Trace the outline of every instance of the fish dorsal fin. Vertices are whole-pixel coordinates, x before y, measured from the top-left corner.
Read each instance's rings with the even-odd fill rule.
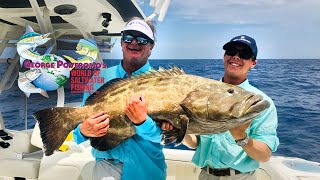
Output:
[[[84,104],[85,105],[91,105],[96,103],[95,100],[96,99],[102,99],[105,94],[106,96],[107,91],[109,91],[109,89],[111,93],[113,85],[117,85],[116,84],[120,86],[124,85],[130,81],[135,80],[152,78],[157,77],[168,77],[173,76],[184,75],[185,73],[184,71],[176,66],[175,66],[170,69],[164,69],[163,67],[159,67],[158,71],[152,68],[152,69],[144,73],[138,74],[140,75],[133,76],[130,78],[125,79],[117,78],[109,81],[103,85],[95,92],[88,97]]]
[[[93,101],[95,98],[96,97],[100,94],[96,92],[100,92],[105,91],[103,90],[110,88],[108,87],[120,81],[124,81],[120,78],[115,78],[117,79],[113,79],[104,84],[97,90],[87,98],[84,104],[85,105],[90,105],[94,103]]]
[[[26,30],[25,34],[32,32],[34,32],[34,31],[30,25],[26,25]]]
[[[166,69],[160,66],[158,70],[151,68],[151,70],[132,77],[134,79],[138,78],[142,78],[147,79],[145,78],[160,77],[175,76],[180,75],[184,75],[185,73],[184,71],[176,66],[169,68],[171,69]]]

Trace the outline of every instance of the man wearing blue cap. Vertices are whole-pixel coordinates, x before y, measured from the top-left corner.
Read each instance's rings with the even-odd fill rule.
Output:
[[[108,179],[113,180],[125,180],[132,179],[147,180],[151,179],[158,180],[164,180],[166,177],[166,169],[165,158],[160,144],[161,138],[160,134],[161,130],[157,125],[147,114],[146,101],[143,96],[138,95],[132,97],[127,100],[126,108],[124,110],[134,125],[136,130],[136,135],[122,142],[114,148],[108,151],[100,151],[96,149],[92,148],[92,154],[97,160],[93,173],[93,179],[96,180]],[[122,32],[121,45],[123,53],[123,60],[116,66],[110,67],[106,69],[101,69],[100,76],[105,78],[105,82],[118,78],[128,78],[145,72],[151,69],[148,59],[154,46],[155,38],[154,36],[155,32],[154,26],[149,21],[145,21],[139,18],[132,18],[125,27]],[[111,116],[110,120],[108,115],[102,112],[90,116],[80,124],[77,127],[73,132],[73,137],[78,144],[84,142],[90,137],[100,137],[108,134],[109,125],[109,121],[113,121]],[[85,93],[83,99],[83,104],[90,95],[89,93]],[[94,89],[97,90],[103,84],[94,84]]]
[[[190,135],[186,135],[183,143],[191,148],[197,148],[192,161],[198,166],[202,168],[199,179],[204,180],[215,180],[221,179],[225,180],[256,179],[257,177],[255,170],[259,168],[259,162],[265,162],[270,159],[272,152],[276,151],[279,141],[276,130],[278,122],[276,108],[271,98],[250,84],[247,78],[248,71],[257,64],[257,54],[258,50],[254,39],[246,35],[242,35],[233,38],[222,47],[225,51],[224,58],[224,67],[225,71],[222,80],[223,82],[239,86],[247,90],[261,95],[270,102],[270,107],[259,116],[249,123],[235,128],[223,133],[211,135],[204,135],[198,136]],[[168,128],[168,126],[162,124],[162,130]]]

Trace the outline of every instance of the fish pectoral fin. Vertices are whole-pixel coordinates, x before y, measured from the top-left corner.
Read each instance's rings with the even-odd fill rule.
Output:
[[[162,137],[161,144],[166,145],[170,144],[171,143],[175,142],[175,146],[177,146],[181,144],[182,140],[183,140],[186,133],[188,124],[189,122],[189,118],[185,115],[180,115],[180,129],[176,128],[175,128],[172,130],[166,130],[162,131]]]
[[[27,97],[29,98],[30,97],[30,93],[24,92]]]
[[[180,145],[182,143],[182,139],[183,140],[186,133],[189,122],[189,118],[185,115],[180,115],[180,120],[181,118],[180,125],[181,127],[179,132],[177,138],[175,145],[176,146]]]
[[[50,54],[51,53],[53,49],[56,44],[52,44],[46,51],[44,54]]]
[[[180,130],[179,129],[175,129],[173,130],[164,130],[162,131],[162,135],[161,144],[164,145],[168,145],[174,142],[176,142],[178,134],[179,134]]]

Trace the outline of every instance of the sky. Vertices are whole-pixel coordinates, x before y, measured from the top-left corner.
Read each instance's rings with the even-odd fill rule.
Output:
[[[156,36],[157,40],[150,59],[222,59],[224,53],[222,46],[234,36],[245,34],[251,36],[256,40],[258,48],[258,59],[320,59],[320,11],[320,0],[217,0],[171,0],[171,2],[163,22],[157,22],[157,32]],[[104,58],[121,59],[122,55],[120,44],[120,39],[114,40],[115,44],[112,53],[103,56]],[[149,5],[149,0],[136,0],[142,10],[148,17],[154,10]],[[155,17],[156,22],[158,17]]]

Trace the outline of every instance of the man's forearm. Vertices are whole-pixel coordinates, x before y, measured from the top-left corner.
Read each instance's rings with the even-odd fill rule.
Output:
[[[268,146],[264,143],[262,142],[251,138],[248,143],[245,147],[243,147],[244,150],[251,158],[260,162],[265,162],[269,161],[270,157],[271,157],[272,153]]]
[[[196,136],[197,135],[185,135],[184,139],[183,139],[182,143],[188,147],[188,148],[195,149],[198,147],[198,140]]]
[[[87,136],[86,138],[81,132],[80,129],[81,123],[74,129],[73,134],[73,138],[77,144],[79,144],[87,140]]]
[[[143,138],[149,141],[156,142],[156,143],[160,143],[161,141],[161,131],[160,127],[156,124],[156,122],[152,120],[148,115],[146,121],[141,124],[142,125],[136,126],[135,125],[136,131],[136,133]]]

